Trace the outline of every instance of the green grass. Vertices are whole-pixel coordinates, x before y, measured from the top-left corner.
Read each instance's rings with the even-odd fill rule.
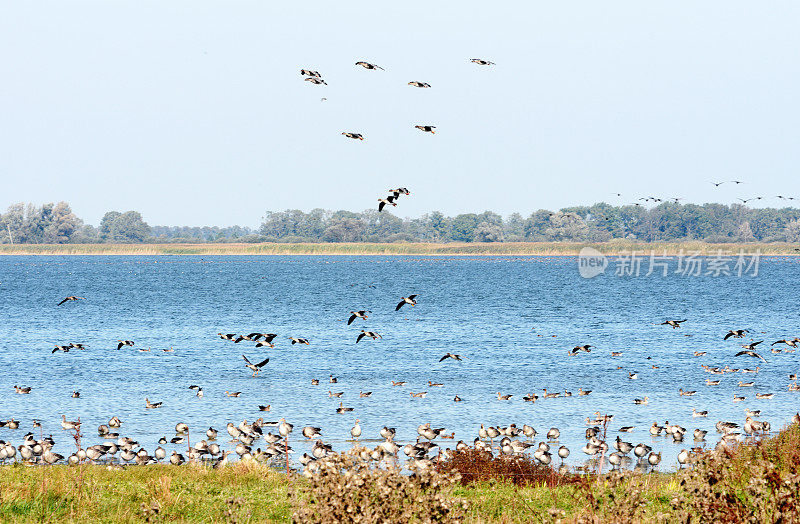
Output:
[[[659,242],[651,243],[614,240],[604,243],[546,242],[470,243],[275,243],[249,244],[240,243],[176,244],[46,244],[0,245],[0,255],[493,255],[502,256],[517,255],[544,256],[577,255],[584,246],[591,246],[606,254],[614,254],[635,251],[641,254],[649,254],[652,250],[657,254],[673,254],[698,252],[702,254],[752,252],[774,255],[800,255],[800,244],[782,243],[743,243],[713,244],[692,241],[682,242]]]

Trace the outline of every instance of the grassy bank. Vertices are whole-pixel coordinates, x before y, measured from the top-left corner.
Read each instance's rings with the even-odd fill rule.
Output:
[[[652,252],[672,254],[697,252],[701,254],[712,255],[721,251],[725,253],[753,253],[757,251],[767,255],[800,255],[800,244],[780,243],[737,243],[713,244],[702,242],[667,242],[653,243],[622,241],[612,241],[598,244],[567,242],[452,243],[443,244],[429,243],[274,243],[252,244],[239,243],[181,244],[62,244],[0,245],[0,255],[441,255],[488,255],[505,256],[518,255],[541,256],[577,255],[583,247],[591,246],[606,254],[629,253],[633,251],[644,254]]]

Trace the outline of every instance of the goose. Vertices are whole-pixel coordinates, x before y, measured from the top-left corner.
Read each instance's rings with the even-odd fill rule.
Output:
[[[524,396],[523,397],[523,401],[530,402],[535,402],[539,397],[535,393],[531,393],[531,394]]]
[[[547,392],[547,388],[543,388],[544,393],[544,397],[545,399],[552,398],[556,398],[560,396],[560,392],[549,393]]]
[[[311,83],[315,85],[327,85],[326,81],[320,78],[314,77],[306,77],[304,80]]]
[[[44,451],[42,455],[42,459],[47,463],[52,465],[58,462],[64,458],[64,456],[57,453],[53,453],[49,448]]]
[[[292,345],[297,344],[301,344],[310,345],[310,343],[307,338],[288,337],[291,341]]]
[[[382,339],[382,336],[376,332],[361,330],[361,333],[357,336],[356,343],[358,343],[361,339],[365,337],[369,337],[373,340],[380,338]]]
[[[396,430],[395,428],[391,428],[384,426],[380,431],[380,435],[384,438],[388,440],[393,440],[396,434]]]
[[[740,402],[746,400],[746,398],[747,397],[734,395],[733,397],[733,401],[736,402]]]
[[[767,362],[765,358],[762,356],[754,351],[750,350],[744,350],[736,353],[735,356],[741,356],[743,355],[761,359],[762,361]]]
[[[69,296],[65,298],[62,301],[57,304],[59,306],[69,301],[73,301],[84,300],[86,299],[84,297],[74,296]]]
[[[771,399],[774,397],[774,393],[758,393],[754,396],[758,399]]]
[[[131,347],[135,345],[135,342],[130,340],[118,340],[118,343],[117,350],[119,350],[123,347],[127,346],[131,346]]]
[[[78,391],[74,391],[71,393],[71,397],[74,398],[80,398],[80,392]]]
[[[798,340],[790,340],[782,339],[770,344],[773,346],[777,344],[781,344],[782,343],[794,348],[798,347]]]
[[[354,426],[351,428],[350,432],[352,437],[357,440],[361,435],[362,434],[362,430],[359,424],[360,420],[356,418]]]
[[[564,395],[566,397],[570,397],[572,396],[572,392],[571,392],[567,390],[565,390]]]
[[[234,339],[238,336],[235,334],[226,334],[218,333],[218,335],[221,339],[230,341],[234,341]]]
[[[359,318],[366,320],[368,317],[367,313],[371,313],[371,311],[367,310],[362,310],[358,311],[350,311],[351,315],[347,321],[347,325],[351,325],[353,321]]]
[[[86,350],[86,346],[84,344],[80,343],[72,343],[72,342],[68,345],[72,348],[82,350]]]
[[[14,385],[15,393],[20,394],[30,394],[32,390],[32,387],[21,387],[17,385]]]
[[[618,429],[619,432],[631,433],[635,428],[635,426],[624,426]]]
[[[638,379],[638,373],[636,373],[628,372],[628,377],[630,380],[634,380]]]
[[[416,298],[419,295],[415,294],[412,294],[407,297],[401,297],[401,301],[397,304],[396,309],[396,311],[399,311],[405,304],[409,304],[414,307],[417,303]]]
[[[109,426],[104,424],[101,424],[98,428],[98,435],[100,436],[104,436],[109,434],[110,432]]]
[[[680,465],[679,470],[683,465],[688,463],[690,457],[689,453],[686,449],[682,449],[678,454],[677,458]]]
[[[410,191],[406,188],[405,187],[401,187],[399,188],[393,189],[389,189],[388,192],[393,194],[394,197],[398,199],[401,194],[406,196],[410,195]]]
[[[566,446],[562,445],[563,446],[560,446],[557,452],[558,456],[560,457],[562,462],[570,455],[570,451]]]
[[[762,344],[763,340],[759,341],[756,341],[741,345],[741,347],[745,348],[747,350],[753,350],[755,349],[757,345]]]
[[[428,382],[428,386],[431,387],[443,387],[443,384],[441,383],[433,383],[433,382],[429,380]]]
[[[341,134],[349,138],[357,140],[362,140],[363,142],[364,138],[363,135],[359,133],[349,132],[342,132]]]
[[[738,338],[743,338],[745,335],[749,330],[743,329],[740,329],[736,330],[729,330],[729,331],[723,338],[723,340],[726,340],[731,337]]]
[[[372,393],[370,390],[370,392],[366,392],[360,391],[359,398],[367,398],[371,397]]]
[[[668,325],[672,327],[673,329],[681,327],[680,326],[680,324],[687,321],[687,319],[682,319],[684,320],[667,320],[661,323],[660,325]]]
[[[661,461],[661,452],[655,453],[656,452],[651,452],[648,456],[648,463],[652,466],[654,467],[658,465]]]
[[[246,363],[247,368],[253,371],[252,377],[254,377],[258,375],[260,371],[260,368],[267,364],[270,359],[268,358],[259,363],[255,364],[249,361],[249,359],[245,355],[241,355]]]
[[[457,395],[455,395],[453,401],[456,402],[460,402],[463,400]]]
[[[579,345],[574,347],[570,352],[570,354],[576,354],[581,351],[587,352],[587,353],[591,352],[591,348],[595,346],[588,344],[584,344],[586,345]]]
[[[343,391],[341,392],[333,393],[330,389],[329,392],[329,398],[338,398],[342,396],[344,392]]]
[[[627,455],[632,450],[634,446],[630,443],[621,440],[619,436],[617,436],[614,443],[614,447],[621,453]]]
[[[163,447],[159,446],[155,449],[154,454],[155,458],[159,461],[163,460],[166,456],[166,451]]]
[[[533,427],[526,424],[524,424],[522,430],[522,434],[529,439],[536,436],[537,435],[537,431]]]
[[[159,408],[162,406],[163,402],[161,402],[151,403],[147,397],[145,399],[146,405],[146,409],[154,409]]]
[[[76,421],[67,421],[65,415],[62,414],[62,418],[61,427],[65,430],[75,430],[80,428],[81,424],[80,420]]]
[[[243,393],[241,392],[230,392],[226,390],[225,392],[226,396],[231,397],[238,398]]]
[[[185,462],[185,458],[180,454],[175,451],[173,451],[170,457],[170,464],[177,466],[182,464]]]
[[[753,387],[755,383],[754,381],[748,382],[739,381],[738,383],[738,387]]]
[[[51,351],[51,355],[59,351],[68,352],[69,352],[71,346],[67,345],[55,345],[54,349]]]
[[[591,390],[586,390],[586,391],[581,388],[579,388],[579,396],[587,396],[593,391]]]
[[[329,383],[336,383],[338,382],[338,378],[335,377],[331,374],[329,378]]]
[[[286,422],[284,418],[281,418],[278,428],[280,435],[286,438],[292,431],[294,426]]]
[[[268,341],[265,340],[261,341],[257,341],[255,345],[256,348],[266,347],[271,348],[271,349],[275,347],[275,345]]]
[[[705,440],[705,437],[707,433],[707,431],[698,428],[694,430],[693,435],[694,440],[699,442]]]
[[[435,134],[435,130],[436,126],[430,125],[415,125],[414,127],[424,132],[429,132],[427,133]]]
[[[410,392],[410,396],[414,398],[425,398],[426,394],[427,396],[427,391],[423,391],[418,393]]]
[[[720,380],[716,380],[706,379],[706,384],[710,386],[715,386],[720,384]]]
[[[303,436],[310,440],[313,438],[317,438],[321,436],[321,428],[311,426],[307,426],[302,429]]]
[[[560,435],[560,431],[558,428],[552,427],[547,433],[546,435],[549,441],[550,440],[556,440],[558,439]]]
[[[655,421],[650,428],[649,431],[652,436],[655,436],[660,435],[664,428],[660,426],[659,426]]]
[[[635,456],[640,459],[652,451],[652,448],[642,443],[638,443],[633,450]]]
[[[692,396],[696,394],[698,392],[696,391],[684,391],[681,387],[679,390],[679,396]]]
[[[799,424],[800,426],[800,413],[795,413],[797,414],[793,415],[791,420],[793,424]]]
[[[609,463],[612,465],[612,469],[615,467],[619,467],[622,461],[622,456],[619,452],[615,452],[611,454],[610,454],[608,458]]]
[[[321,78],[320,72],[313,70],[300,69],[300,74],[303,76],[307,76],[312,77]]]
[[[259,411],[265,412],[269,412],[271,409],[271,405],[259,405],[258,407]]]
[[[439,359],[439,362],[441,362],[449,358],[450,358],[457,361],[461,361],[462,357],[461,356],[457,354],[453,354],[448,352],[444,356]]]
[[[612,357],[617,357],[622,356],[623,353],[618,351],[612,351],[611,354]]]
[[[706,355],[708,353],[705,351],[694,351],[694,356],[696,356],[697,357]]]
[[[210,426],[206,432],[207,438],[210,440],[215,440],[217,437],[218,431],[212,427],[211,428]]]
[[[492,62],[487,60],[477,58],[473,58],[469,60],[471,61],[470,62],[480,65],[485,66],[496,65]]]
[[[381,212],[386,205],[390,205],[396,208],[397,204],[393,201],[395,197],[391,196],[389,196],[385,198],[379,198],[378,201],[379,202],[378,207],[378,211]]]
[[[319,385],[320,383],[319,379],[312,379],[311,381],[311,385]]]
[[[695,417],[707,417],[708,415],[708,411],[697,411],[694,407],[692,410],[692,416]]]
[[[336,411],[338,414],[342,414],[346,412],[352,412],[354,408],[350,407],[344,407],[342,402],[340,402],[340,404]]]
[[[121,427],[121,420],[116,416],[115,416],[110,419],[109,418],[108,426],[111,428],[117,428]]]
[[[371,70],[384,70],[383,68],[375,64],[370,63],[365,61],[360,61],[355,63],[355,65],[360,66],[366,69]]]
[[[510,394],[506,395],[501,395],[501,393],[499,392],[497,392],[497,396],[499,400],[509,400],[514,395]]]

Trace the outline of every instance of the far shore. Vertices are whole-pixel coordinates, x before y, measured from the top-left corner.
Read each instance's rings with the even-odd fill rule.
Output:
[[[606,255],[621,255],[635,252],[641,255],[664,255],[695,254],[712,256],[721,253],[727,255],[760,253],[764,255],[783,256],[800,256],[800,243],[707,243],[699,241],[671,242],[652,242],[614,241],[600,243],[551,242],[463,243],[251,243],[155,244],[0,244],[0,255],[82,256],[91,255],[242,255],[251,256],[274,255],[323,255],[440,256],[576,256],[585,247],[591,247]]]

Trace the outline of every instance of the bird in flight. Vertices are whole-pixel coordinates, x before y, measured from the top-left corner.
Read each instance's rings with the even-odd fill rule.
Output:
[[[59,306],[69,301],[73,301],[82,300],[86,299],[84,297],[74,296],[69,296],[65,298],[62,301],[57,304]]]
[[[219,337],[224,340],[232,341],[238,336],[235,334],[226,334],[218,333]]]
[[[355,319],[360,318],[366,320],[368,317],[367,313],[371,313],[371,311],[367,310],[363,310],[359,311],[350,311],[351,315],[348,320],[347,325],[350,325]]]
[[[379,198],[378,210],[380,213],[387,204],[395,207],[398,205],[393,201],[397,198],[396,197],[391,195],[384,198]]]
[[[742,345],[742,347],[746,349],[747,350],[754,350],[757,345],[761,344],[764,340],[760,341],[757,341]]]
[[[416,81],[412,81],[407,84],[409,85],[420,88],[431,88],[430,84],[424,82]]]
[[[321,78],[321,74],[318,71],[312,70],[301,69],[300,74],[304,76],[310,77]]]
[[[724,181],[722,182],[709,182],[711,183],[716,187],[718,187],[726,182],[724,182]]]
[[[674,329],[680,327],[680,324],[687,321],[687,319],[683,319],[685,320],[668,320],[664,322],[663,322],[659,325],[668,325],[672,327]]]
[[[754,351],[746,350],[736,353],[735,357],[736,356],[740,356],[744,355],[753,357],[758,358],[765,362],[768,362],[762,356]]]
[[[361,332],[358,336],[356,340],[357,344],[361,339],[365,337],[369,337],[374,340],[378,339],[383,337],[376,332],[361,330]]]
[[[304,80],[313,84],[318,85],[327,85],[326,81],[320,78],[314,77],[306,77]]]
[[[462,361],[462,357],[461,356],[457,354],[448,353],[441,357],[439,361],[440,362],[441,362],[449,358],[451,358],[458,361]]]
[[[737,330],[729,330],[729,332],[724,336],[723,340],[726,340],[731,337],[738,338],[743,338],[748,330],[746,329],[739,329]]]
[[[496,65],[492,62],[487,60],[475,58],[469,60],[472,61],[470,62],[480,65],[486,66],[491,65]]]
[[[358,133],[348,132],[342,132],[341,134],[349,138],[354,139],[361,140],[363,141],[364,139],[362,135],[363,134]]]
[[[396,307],[396,311],[398,311],[406,304],[411,304],[409,305],[414,306],[417,304],[416,300],[417,294],[413,294],[406,297],[402,297],[401,300]]]
[[[54,349],[52,350],[52,354],[56,353],[58,351],[69,352],[71,346],[69,345],[56,345]]]
[[[410,195],[410,191],[406,188],[402,187],[400,188],[387,190],[391,193],[392,193],[396,200],[402,194],[408,196]]]
[[[377,65],[368,62],[362,61],[360,61],[355,63],[355,65],[361,66],[365,68],[365,69],[374,70],[378,69],[380,70],[384,70],[383,68]]]
[[[584,351],[588,353],[591,352],[591,348],[595,346],[593,346],[589,344],[584,344],[586,345],[577,346],[573,348],[570,352],[572,354],[576,354],[580,351]]]
[[[247,368],[253,371],[253,377],[257,376],[260,372],[260,368],[267,364],[270,359],[268,358],[254,365],[245,355],[241,355],[246,363]]]
[[[416,128],[422,131],[432,133],[430,134],[435,134],[435,130],[436,126],[430,125],[415,125],[415,129]]]
[[[301,338],[289,337],[291,341],[292,345],[297,344],[303,344],[310,345],[309,341],[305,338]]]
[[[119,350],[123,347],[128,346],[134,346],[134,341],[128,340],[118,340],[118,345],[117,350]]]

